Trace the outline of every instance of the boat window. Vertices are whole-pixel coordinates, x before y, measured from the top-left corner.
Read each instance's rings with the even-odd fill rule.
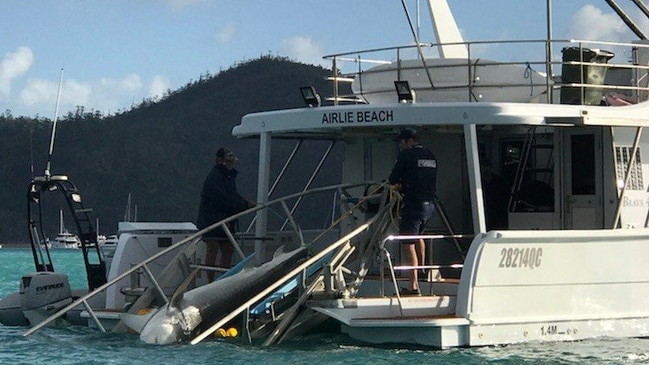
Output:
[[[577,134],[571,136],[571,157],[572,195],[595,195],[596,188],[595,179],[595,158],[594,160],[595,150],[594,135],[590,134]]]
[[[554,162],[554,146],[552,142],[553,134],[546,131],[538,131],[532,127],[523,138],[501,140],[501,158],[503,162],[503,176],[510,186],[511,196],[509,202],[509,212],[554,212],[554,189],[553,184]]]
[[[159,248],[163,248],[170,247],[172,244],[172,238],[170,237],[158,237],[157,242],[158,240],[158,246]]]

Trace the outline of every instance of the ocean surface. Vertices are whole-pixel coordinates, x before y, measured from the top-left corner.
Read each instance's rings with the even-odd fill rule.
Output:
[[[0,364],[213,364],[242,365],[307,364],[311,365],[330,364],[352,365],[357,364],[460,364],[464,365],[481,364],[649,364],[649,339],[597,339],[574,342],[550,343],[534,343],[518,345],[443,350],[417,349],[396,346],[374,347],[359,343],[342,334],[326,333],[305,336],[271,348],[263,348],[259,346],[244,345],[233,339],[207,341],[195,346],[184,344],[165,346],[148,345],[140,341],[138,335],[126,334],[104,334],[99,331],[82,327],[46,328],[28,337],[23,336],[26,327],[7,327],[0,324]],[[1,248],[0,253],[0,298],[18,290],[18,283],[22,274],[33,271],[33,264],[30,249]],[[55,270],[69,274],[72,288],[84,287],[85,276],[80,251],[52,251]]]

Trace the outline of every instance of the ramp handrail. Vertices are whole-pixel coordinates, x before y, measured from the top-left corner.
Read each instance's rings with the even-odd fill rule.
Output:
[[[194,338],[189,342],[193,345],[197,344],[210,335],[216,330],[241,313],[249,307],[263,298],[308,267],[313,264],[332,251],[346,243],[360,233],[368,229],[377,217],[375,216],[333,243],[294,269],[274,283],[244,303],[236,309]]]
[[[450,238],[452,239],[473,238],[475,235],[457,234],[448,235],[389,235],[382,240],[380,247],[381,254],[380,269],[380,279],[381,283],[380,290],[380,295],[385,296],[385,276],[384,272],[386,260],[393,285],[393,287],[401,310],[401,299],[398,286],[396,279],[395,270],[411,270],[428,269],[451,268],[462,268],[464,264],[436,265],[399,266],[393,266],[390,253],[385,246],[388,243],[396,242],[404,240],[422,239],[425,240],[444,239]]]
[[[84,305],[88,309],[87,300],[95,296],[109,287],[136,271],[142,269],[149,273],[150,271],[146,265],[152,262],[174,250],[186,245],[191,247],[201,241],[202,235],[217,227],[221,227],[228,233],[226,224],[241,217],[278,204],[284,204],[285,201],[301,197],[305,195],[334,190],[350,189],[367,185],[376,185],[377,181],[365,181],[360,183],[348,184],[339,184],[316,188],[282,197],[254,207],[224,219],[209,226],[185,238],[143,261],[120,274],[113,279],[97,288],[93,291],[84,295],[46,319],[24,332],[24,336],[30,335],[63,315],[72,309],[80,305]],[[155,287],[158,291],[162,290],[154,277],[149,275]],[[179,252],[174,259],[170,261],[169,265],[173,265],[184,252]],[[91,309],[90,317],[98,323]],[[229,234],[230,240],[236,245],[233,236]],[[319,235],[312,243],[323,236]],[[164,293],[160,292],[161,296],[166,299]],[[355,205],[358,206],[362,203],[362,200]],[[351,211],[346,211],[345,214],[351,214]],[[317,257],[322,257],[319,253]],[[339,218],[336,223],[341,221]],[[98,328],[102,329],[101,324]],[[352,231],[355,232],[359,229]]]

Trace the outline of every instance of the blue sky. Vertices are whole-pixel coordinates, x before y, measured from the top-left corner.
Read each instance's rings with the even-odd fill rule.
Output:
[[[64,69],[59,115],[75,110],[78,105],[107,114],[127,109],[133,104],[178,88],[208,72],[215,74],[239,62],[267,55],[283,56],[305,63],[330,65],[322,60],[323,55],[362,49],[410,44],[413,40],[400,0],[84,0],[3,0],[0,21],[0,113],[10,110],[14,116],[37,116],[53,118],[60,73]],[[546,34],[545,16],[546,0],[448,0],[464,40],[511,39],[544,39]],[[553,0],[553,33],[555,38],[598,39],[625,41],[635,39],[604,1],[580,0]],[[422,41],[434,41],[425,0],[420,0],[421,16],[420,34]],[[629,0],[619,3],[631,12],[644,29],[649,29]],[[411,15],[415,17],[417,0],[407,0]],[[492,58],[498,50],[485,48],[481,51]]]

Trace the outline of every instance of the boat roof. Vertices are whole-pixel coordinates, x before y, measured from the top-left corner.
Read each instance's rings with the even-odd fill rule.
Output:
[[[363,132],[373,130],[396,134],[402,126],[421,126],[440,127],[474,125],[493,125],[568,126],[581,125],[604,126],[630,126],[634,127],[649,126],[649,101],[633,105],[612,107],[607,106],[491,102],[429,102],[411,104],[401,103],[374,105],[363,104],[302,108],[272,111],[249,114],[243,117],[241,123],[233,128],[233,135],[240,138],[253,137],[266,133],[285,138],[312,138],[317,139],[339,137],[346,133]]]

